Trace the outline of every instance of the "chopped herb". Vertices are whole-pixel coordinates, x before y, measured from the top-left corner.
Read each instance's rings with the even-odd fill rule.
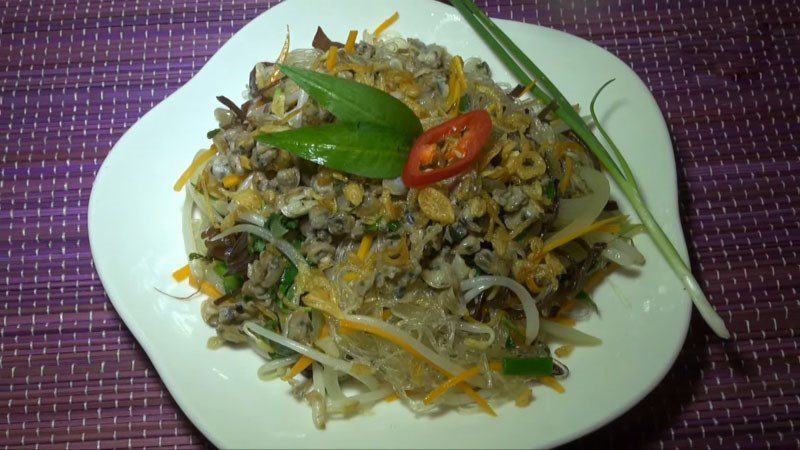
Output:
[[[226,294],[230,294],[242,287],[244,280],[242,276],[236,275],[228,275],[223,277],[223,286]]]
[[[364,229],[366,233],[377,233],[379,230],[380,224],[380,220],[379,220],[372,223],[369,223],[365,224]]]
[[[261,237],[250,234],[251,242],[249,246],[249,252],[252,254],[259,254],[266,249],[267,242],[263,239]]]
[[[387,223],[386,224],[385,228],[387,232],[392,232],[396,231],[400,228],[401,224],[399,220],[394,220]]]
[[[206,137],[207,135],[207,138],[211,139],[218,134],[221,130],[218,128],[207,132]]]
[[[515,344],[512,338],[510,336],[506,338],[505,347],[507,349],[511,349],[515,348]]]
[[[200,253],[193,252],[188,255],[189,261],[192,261],[198,259],[207,259],[209,258],[204,255],[200,254]]]
[[[558,183],[558,179],[554,179],[549,183],[547,184],[544,191],[544,195],[549,199],[551,199],[551,200],[555,198],[556,191],[556,187]]]
[[[298,220],[288,218],[278,213],[273,213],[269,217],[265,226],[275,237],[280,238],[284,236],[291,230],[297,229],[299,225]]]
[[[294,295],[295,287],[294,282],[296,277],[298,273],[298,269],[293,265],[289,265],[284,271],[281,276],[279,284],[277,290],[280,295],[284,298],[292,298]]]
[[[459,102],[459,112],[464,112],[468,111],[471,107],[471,100],[468,94],[464,94],[461,98]]]
[[[504,358],[502,362],[502,371],[504,375],[527,376],[550,376],[553,372],[553,359],[549,357],[535,357],[531,358]]]

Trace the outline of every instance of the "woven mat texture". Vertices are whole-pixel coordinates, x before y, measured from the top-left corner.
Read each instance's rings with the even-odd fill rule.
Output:
[[[36,1],[0,0],[0,316],[0,411],[0,446],[75,448],[148,447],[205,447],[210,445],[176,406],[144,353],[113,309],[93,267],[87,234],[87,206],[93,179],[113,143],[142,115],[192,77],[233,33],[276,2],[241,0],[135,0]],[[495,17],[524,21],[563,30],[594,42],[624,60],[649,85],[666,119],[676,147],[681,208],[693,266],[710,299],[733,331],[733,339],[724,343],[712,337],[695,315],[685,347],[664,381],[643,401],[619,419],[571,445],[576,448],[800,448],[800,365],[797,334],[800,329],[800,222],[800,114],[800,7],[796,2],[720,1],[482,0],[478,4]]]

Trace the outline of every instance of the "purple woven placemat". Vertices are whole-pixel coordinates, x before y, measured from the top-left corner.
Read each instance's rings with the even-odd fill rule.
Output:
[[[177,408],[144,354],[110,305],[92,265],[87,234],[86,210],[93,178],[108,151],[125,130],[154,105],[187,81],[234,32],[270,6],[270,2],[217,0],[212,2],[94,0],[73,4],[14,0],[3,2],[0,44],[0,265],[1,301],[0,358],[0,445],[84,448],[163,446],[201,447],[210,445]],[[573,444],[577,447],[638,448],[800,448],[799,256],[800,140],[800,6],[752,1],[691,2],[547,1],[492,0],[479,2],[491,15],[550,26],[589,39],[620,57],[638,73],[653,92],[667,120],[676,146],[681,203],[692,263],[711,300],[728,323],[734,338],[725,344],[711,336],[695,316],[686,345],[672,370],[654,392],[622,418]]]

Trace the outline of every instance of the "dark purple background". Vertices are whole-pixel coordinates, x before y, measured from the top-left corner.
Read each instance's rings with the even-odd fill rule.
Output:
[[[234,32],[271,5],[262,1],[89,1],[77,2],[1,1],[0,98],[0,271],[2,328],[0,332],[0,410],[0,445],[78,447],[204,446],[208,444],[175,405],[144,354],[111,307],[92,265],[87,234],[86,210],[93,178],[110,147],[139,117],[189,79]],[[478,3],[492,15],[550,26],[589,39],[623,59],[638,73],[653,92],[667,120],[677,152],[681,204],[694,270],[734,336],[725,344],[713,337],[695,316],[686,345],[666,379],[643,402],[614,423],[578,441],[576,446],[675,448],[800,448],[800,367],[797,332],[800,327],[798,194],[800,121],[797,104],[800,99],[800,7],[794,4],[747,1],[713,2],[541,1],[485,0]]]

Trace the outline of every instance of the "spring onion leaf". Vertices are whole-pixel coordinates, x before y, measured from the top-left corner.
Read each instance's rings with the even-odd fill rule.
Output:
[[[223,286],[226,294],[232,293],[242,287],[244,281],[242,277],[238,275],[228,275],[223,277]]]
[[[215,262],[214,269],[215,272],[218,276],[223,277],[227,272],[227,264],[224,262],[226,261],[218,260]]]
[[[535,357],[531,358],[503,358],[502,363],[502,373],[506,375],[519,376],[550,376],[553,372],[553,359],[549,357]]]
[[[401,101],[389,94],[381,90],[361,83],[305,69],[279,64],[278,66],[281,71],[342,122],[369,124],[391,130],[410,139],[414,138],[421,134],[423,130],[420,121],[411,109]]]
[[[723,321],[710,304],[698,282],[646,205],[641,192],[623,156],[606,132],[601,127],[594,113],[593,119],[600,132],[609,144],[614,157],[593,133],[587,124],[553,83],[515,43],[482,11],[470,0],[450,0],[453,5],[522,84],[527,86],[532,83],[533,76],[537,83],[530,92],[545,103],[553,101],[557,104],[556,115],[587,145],[622,191],[630,202],[653,241],[689,293],[694,304],[710,328],[720,337],[727,339],[731,336]],[[591,105],[592,110],[597,97],[596,93]]]
[[[197,259],[206,259],[208,258],[204,255],[199,253],[193,252],[188,255],[189,262]]]
[[[216,128],[218,129],[214,129],[207,132],[207,138],[211,139],[218,134],[221,130],[222,129]]]
[[[400,176],[406,161],[411,142],[407,136],[391,130],[362,123],[335,123],[314,127],[307,127],[257,136],[258,140],[282,149],[312,162],[337,170],[369,178],[394,178]]]

